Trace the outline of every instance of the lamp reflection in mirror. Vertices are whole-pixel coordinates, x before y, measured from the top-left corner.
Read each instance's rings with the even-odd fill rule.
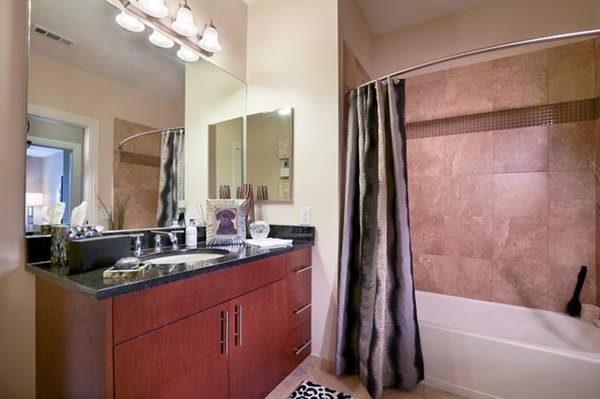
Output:
[[[177,52],[177,56],[181,59],[186,62],[194,62],[198,61],[199,57],[195,52],[188,48],[183,46],[181,46],[179,50]]]
[[[164,48],[170,48],[174,46],[174,41],[169,38],[158,31],[154,30],[152,34],[149,37],[149,41],[153,44],[159,47]]]
[[[43,205],[43,193],[36,193],[26,192],[26,222],[30,225],[34,223],[34,207]]]
[[[164,0],[138,0],[138,5],[140,9],[149,15],[156,18],[162,18],[168,16],[168,10],[164,3]]]
[[[175,17],[169,15],[164,0],[138,0],[134,3],[128,0],[120,0],[122,7],[121,12],[115,19],[120,26],[129,31],[140,32],[144,30],[146,25],[153,29],[153,33],[148,38],[151,43],[162,48],[170,48],[176,42],[180,45],[180,49],[177,53],[178,57],[186,62],[197,62],[201,55],[211,55],[222,50],[217,31],[212,21],[208,19],[201,36],[194,22],[194,17],[186,0],[181,0]]]
[[[115,17],[116,22],[123,28],[129,31],[136,32],[142,32],[145,28],[144,24],[134,17],[128,14],[123,11]]]

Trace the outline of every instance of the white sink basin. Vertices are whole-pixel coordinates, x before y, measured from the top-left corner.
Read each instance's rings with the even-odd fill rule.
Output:
[[[171,255],[149,259],[148,262],[152,264],[169,264],[188,263],[192,263],[214,259],[224,256],[227,253],[216,253],[197,253],[185,254]]]

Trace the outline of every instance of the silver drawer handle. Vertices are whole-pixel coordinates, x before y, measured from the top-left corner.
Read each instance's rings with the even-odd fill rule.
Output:
[[[311,266],[306,266],[301,268],[300,268],[296,270],[294,270],[294,273],[298,274],[309,270],[313,267]]]
[[[227,354],[229,353],[229,312],[227,311],[221,311],[221,324],[222,338],[220,342],[222,349],[222,353]],[[224,328],[223,326],[224,323]]]
[[[303,343],[301,346],[301,347],[295,349],[294,352],[295,355],[298,355],[303,351],[311,344],[311,340],[307,340],[309,341],[303,341]]]
[[[311,307],[311,304],[309,303],[305,305],[304,305],[299,308],[295,309],[293,312],[294,315],[299,315],[297,314],[301,313]]]
[[[234,332],[234,336],[235,336],[237,341],[237,345],[242,346],[243,334],[243,320],[242,305],[236,305],[234,313],[235,313],[236,321],[236,332]]]

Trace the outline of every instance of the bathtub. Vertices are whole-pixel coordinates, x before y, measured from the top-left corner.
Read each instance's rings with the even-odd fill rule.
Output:
[[[425,368],[424,384],[469,398],[544,399],[600,399],[600,329],[591,323],[559,313],[418,291],[416,295],[417,309]]]

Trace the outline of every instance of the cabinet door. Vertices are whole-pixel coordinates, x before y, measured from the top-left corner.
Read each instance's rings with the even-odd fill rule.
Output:
[[[116,398],[228,398],[228,357],[224,343],[226,339],[226,306],[216,306],[115,346],[114,353],[115,393]]]
[[[230,314],[234,313],[230,319],[230,331],[234,332],[230,336],[230,361],[229,365],[230,387],[229,399],[263,399],[284,378],[284,338],[286,334],[286,283],[284,279],[232,300],[229,304]]]

